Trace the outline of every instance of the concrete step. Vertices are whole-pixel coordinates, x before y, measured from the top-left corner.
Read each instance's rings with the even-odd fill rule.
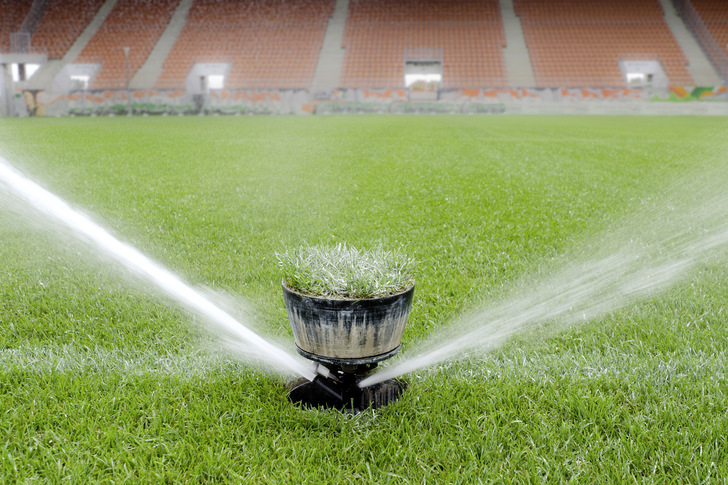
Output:
[[[96,33],[108,15],[117,3],[117,0],[106,0],[94,18],[69,49],[63,59],[64,64],[74,62],[91,39]]]
[[[106,0],[106,2],[102,5],[94,18],[88,25],[71,46],[64,56],[62,60],[52,60],[43,65],[34,75],[29,81],[28,88],[33,89],[53,90],[53,80],[58,75],[65,65],[71,63],[75,60],[98,30],[116,4],[118,0]]]
[[[163,70],[163,63],[171,50],[187,20],[187,16],[193,0],[181,0],[170,21],[153,49],[145,62],[132,78],[130,82],[130,88],[135,89],[148,89],[152,88]]]
[[[659,0],[665,13],[664,17],[667,24],[684,53],[688,59],[689,63],[687,69],[698,86],[714,86],[722,84],[720,77],[707,57],[697,40],[678,13],[674,5],[671,0]]]
[[[507,46],[503,50],[503,54],[509,85],[513,87],[535,87],[535,81],[530,54],[527,47],[520,18],[516,16],[513,4],[513,0],[500,0],[501,14],[504,26]]]
[[[333,14],[329,20],[317,64],[312,83],[312,90],[317,91],[330,90],[340,87],[340,79],[343,68],[345,53],[345,49],[342,48],[343,37],[348,9],[348,0],[337,0]]]

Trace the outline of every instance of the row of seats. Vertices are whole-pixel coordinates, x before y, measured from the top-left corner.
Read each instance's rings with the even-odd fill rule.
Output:
[[[92,63],[101,61],[102,69],[95,77],[90,87],[94,89],[104,89],[125,88],[127,79],[132,78],[136,72],[144,63],[155,46],[177,7],[179,0],[119,0],[116,4],[98,30],[75,61],[79,63]],[[124,47],[129,47],[128,62],[128,76]]]
[[[98,12],[105,0],[49,0],[36,28],[33,33],[32,40],[33,47],[47,53],[49,59],[61,59],[78,37]]]
[[[329,17],[333,14],[335,0],[260,0],[243,3],[236,0],[195,0],[190,9],[187,21],[164,63],[162,73],[156,83],[157,88],[184,88],[187,75],[196,62],[225,62],[232,66],[226,80],[226,87],[235,88],[265,87],[276,88],[310,88]]]
[[[516,13],[521,19],[525,38],[530,54],[537,86],[544,87],[625,86],[619,66],[619,60],[625,56],[647,60],[656,60],[660,61],[671,83],[690,85],[695,83],[686,68],[688,61],[664,20],[664,13],[658,0],[648,0],[637,2],[630,0],[553,0],[546,2],[539,0],[513,0]]]
[[[341,80],[342,87],[368,87],[397,88],[404,87],[404,68],[407,50],[422,48],[436,49],[441,54],[444,87],[506,86],[507,80],[502,53],[505,42],[505,37],[498,0],[464,0],[456,2],[445,0],[430,1],[425,4],[420,0],[401,0],[394,2],[383,0],[350,0],[347,20],[342,47],[347,48]]]

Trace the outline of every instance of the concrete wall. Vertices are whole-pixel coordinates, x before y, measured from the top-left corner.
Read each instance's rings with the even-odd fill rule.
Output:
[[[32,91],[21,92],[22,96],[14,96],[27,102],[27,113],[40,116],[186,115],[197,114],[220,115],[266,114],[363,114],[367,113],[406,114],[642,114],[650,115],[671,114],[728,115],[728,94],[724,86],[691,89],[672,87],[666,90],[642,89],[472,89],[442,90],[437,93],[437,99],[424,102],[413,99],[412,93],[405,89],[376,90],[360,89],[338,89],[316,94],[303,90],[214,90],[206,94],[184,91],[131,90],[55,93]],[[16,115],[24,114],[16,108]]]

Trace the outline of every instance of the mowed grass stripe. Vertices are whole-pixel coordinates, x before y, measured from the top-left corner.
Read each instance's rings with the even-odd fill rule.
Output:
[[[484,379],[524,379],[546,383],[565,378],[586,381],[607,376],[630,383],[636,379],[661,385],[684,380],[703,379],[722,381],[728,377],[728,351],[718,350],[711,353],[689,349],[673,353],[667,359],[659,355],[635,359],[634,354],[618,349],[608,348],[601,351],[582,351],[564,350],[557,354],[517,351],[505,354],[499,353],[487,359],[462,359],[415,372],[407,380],[425,379],[430,382],[445,379],[465,382]],[[40,374],[98,375],[118,374],[130,379],[140,376],[173,376],[182,380],[209,377],[217,373],[230,372],[265,375],[223,356],[202,352],[161,355],[152,351],[142,352],[123,349],[77,348],[64,346],[29,347],[0,350],[0,363],[6,373],[18,372]]]
[[[199,351],[187,354],[181,353],[163,355],[151,350],[95,348],[80,348],[70,345],[53,346],[53,345],[41,347],[24,347],[0,350],[0,363],[6,371],[17,370],[42,374],[65,373],[77,374],[116,373],[130,377],[147,374],[164,375],[172,375],[184,378],[205,376],[219,371],[223,366],[236,366],[231,360]]]

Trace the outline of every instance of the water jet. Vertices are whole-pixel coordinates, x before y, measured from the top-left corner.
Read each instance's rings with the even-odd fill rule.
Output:
[[[213,302],[202,292],[188,284],[179,276],[150,258],[134,247],[115,237],[111,232],[59,197],[25,176],[0,155],[0,195],[6,191],[42,216],[57,225],[58,229],[64,231],[120,264],[139,278],[182,307],[203,318],[212,332],[224,335],[245,350],[240,354],[280,372],[294,373],[312,381],[316,376],[300,358],[261,336]]]

